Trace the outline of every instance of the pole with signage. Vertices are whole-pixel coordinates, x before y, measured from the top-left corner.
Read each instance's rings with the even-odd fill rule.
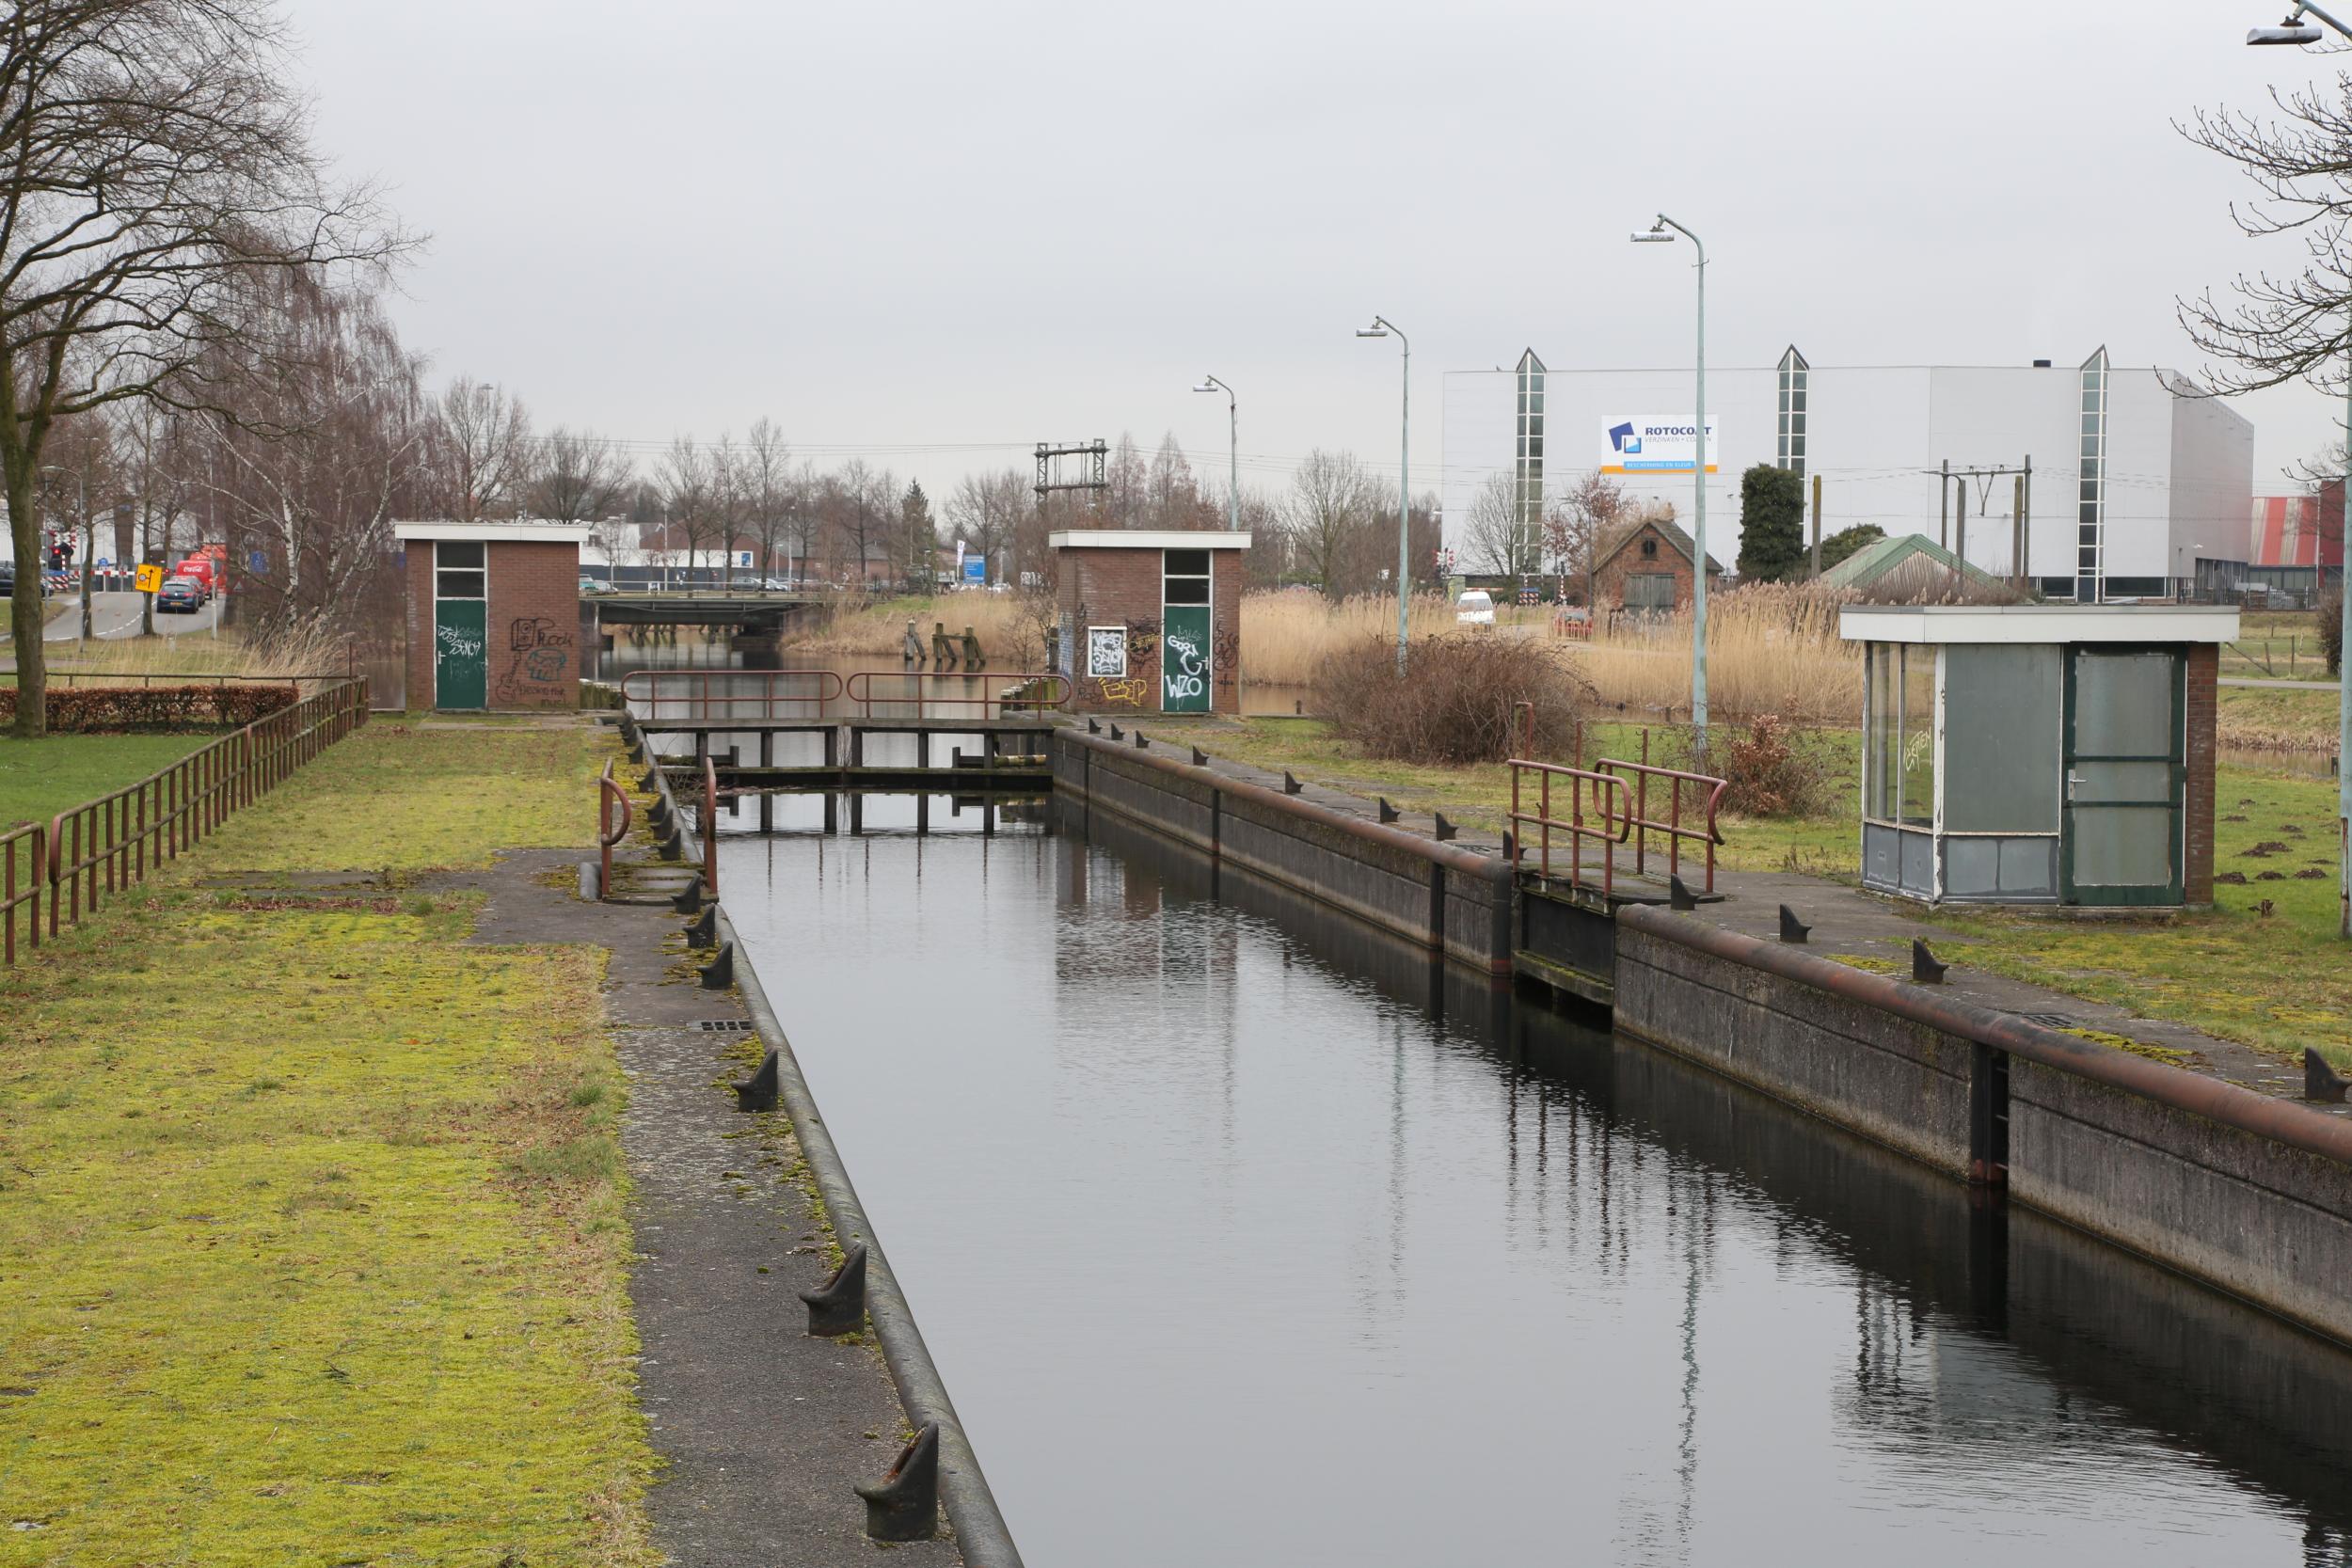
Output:
[[[1692,589],[1693,620],[1692,634],[1693,657],[1692,697],[1694,753],[1703,760],[1707,751],[1707,667],[1708,552],[1706,521],[1708,447],[1708,427],[1705,400],[1705,273],[1707,260],[1703,243],[1693,231],[1661,213],[1651,230],[1631,236],[1638,244],[1672,241],[1668,229],[1691,240],[1696,251],[1697,284],[1696,306],[1696,344],[1694,363],[1693,478],[1694,485]]]

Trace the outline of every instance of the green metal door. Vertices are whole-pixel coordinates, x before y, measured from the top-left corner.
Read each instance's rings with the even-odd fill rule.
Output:
[[[1208,712],[1211,705],[1211,610],[1204,605],[1168,605],[1164,609],[1162,711],[1168,712]]]
[[[2186,774],[2185,745],[2185,658],[2175,649],[2082,648],[2071,649],[2065,679],[2065,745],[2060,868],[2062,901],[2087,905],[2178,905],[2184,898],[2183,835]]]
[[[486,707],[486,601],[477,598],[438,600],[436,606],[436,677],[434,706],[442,709],[482,709]]]

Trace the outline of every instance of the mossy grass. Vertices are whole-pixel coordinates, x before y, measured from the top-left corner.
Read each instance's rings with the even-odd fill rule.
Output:
[[[25,820],[47,821],[55,813],[121,788],[160,770],[217,736],[201,734],[130,735],[56,735],[30,741],[0,734],[0,830]]]

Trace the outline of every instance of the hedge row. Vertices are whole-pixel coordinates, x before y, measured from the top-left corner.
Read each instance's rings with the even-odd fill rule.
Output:
[[[238,729],[294,705],[298,698],[291,685],[185,685],[182,686],[54,688],[47,694],[47,728],[53,734],[144,733]],[[14,718],[17,690],[0,687],[0,723]]]

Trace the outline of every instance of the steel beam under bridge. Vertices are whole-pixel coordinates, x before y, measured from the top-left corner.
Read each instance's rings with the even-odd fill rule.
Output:
[[[601,626],[634,625],[723,625],[778,630],[795,614],[820,602],[816,594],[700,591],[583,594],[582,607],[593,610]]]

